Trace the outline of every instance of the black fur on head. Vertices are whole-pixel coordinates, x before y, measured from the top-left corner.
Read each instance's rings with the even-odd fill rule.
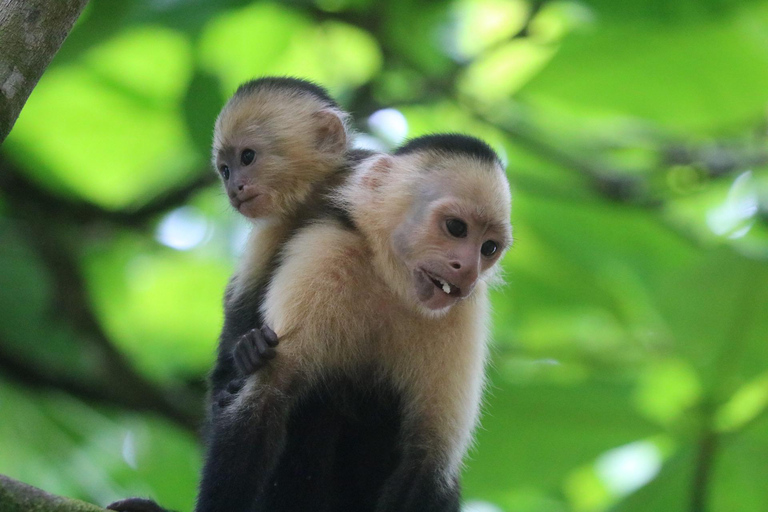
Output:
[[[444,134],[432,134],[423,136],[409,140],[395,151],[394,155],[403,155],[421,152],[422,151],[436,151],[464,155],[485,162],[496,165],[502,165],[499,157],[495,151],[486,143],[479,139],[471,136],[454,133],[448,133]]]
[[[291,91],[302,93],[307,93],[319,99],[333,108],[339,109],[338,105],[325,88],[317,84],[307,80],[293,77],[264,77],[251,80],[240,85],[236,91],[233,97],[240,97],[248,95],[262,89],[267,89]]]

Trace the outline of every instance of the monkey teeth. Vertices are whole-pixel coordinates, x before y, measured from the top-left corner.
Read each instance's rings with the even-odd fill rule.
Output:
[[[442,279],[436,276],[425,271],[425,273],[435,286],[439,288],[447,295],[455,295],[459,293],[459,289],[453,285]]]
[[[439,286],[446,294],[450,294],[452,289],[450,284],[440,278],[434,277],[433,280],[435,284],[439,284]]]

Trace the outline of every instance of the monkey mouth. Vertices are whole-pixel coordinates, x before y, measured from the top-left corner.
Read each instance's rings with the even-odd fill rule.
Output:
[[[444,294],[455,297],[461,297],[461,292],[460,288],[455,285],[450,283],[442,278],[423,269],[422,271],[432,283],[436,287],[441,290]]]
[[[261,201],[260,200],[262,194],[256,193],[257,194],[250,195],[243,198],[238,198],[233,202],[236,209],[242,214],[248,217],[256,217],[260,212]]]
[[[248,203],[257,199],[262,194],[256,193],[244,197],[242,198],[238,197],[236,200],[236,206],[239,208],[247,203]]]

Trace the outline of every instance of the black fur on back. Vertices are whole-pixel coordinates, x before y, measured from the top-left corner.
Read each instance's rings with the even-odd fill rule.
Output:
[[[258,497],[253,512],[280,512],[301,511],[326,512],[374,512],[387,480],[397,466],[401,456],[397,442],[401,419],[399,395],[391,388],[383,384],[376,384],[367,379],[359,380],[339,375],[328,375],[323,382],[307,392],[293,410],[288,423],[286,445],[284,452],[262,495]]]
[[[249,95],[261,89],[268,89],[292,91],[307,93],[319,99],[331,107],[338,109],[340,108],[336,101],[333,99],[325,88],[313,82],[303,79],[292,77],[264,77],[251,80],[240,85],[236,91],[233,97],[239,97]]]
[[[395,151],[394,155],[403,155],[427,151],[437,151],[447,153],[451,153],[468,156],[487,163],[501,165],[501,160],[495,151],[486,143],[478,138],[466,135],[454,133],[447,133],[445,134],[433,134],[411,139]]]

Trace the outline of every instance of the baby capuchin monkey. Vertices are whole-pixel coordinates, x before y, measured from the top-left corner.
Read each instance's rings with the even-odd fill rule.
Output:
[[[215,123],[213,146],[213,162],[232,206],[241,214],[255,222],[240,264],[228,287],[225,299],[225,322],[220,341],[217,362],[211,377],[212,415],[229,402],[241,383],[238,378],[249,375],[275,354],[274,349],[278,341],[274,332],[261,321],[258,308],[265,283],[280,247],[288,235],[322,207],[326,191],[341,181],[348,157],[347,113],[343,112],[324,88],[305,80],[283,77],[265,77],[242,84],[222,110]]]
[[[242,84],[223,108],[215,123],[212,153],[212,160],[231,205],[254,224],[238,269],[230,281],[225,297],[225,321],[219,343],[217,362],[211,375],[209,421],[208,430],[242,385],[243,380],[275,355],[274,348],[278,342],[276,334],[263,323],[259,309],[270,273],[277,261],[280,247],[295,230],[315,216],[333,214],[343,222],[346,214],[328,202],[326,193],[340,184],[349,170],[350,163],[370,153],[348,149],[348,116],[323,87],[305,80],[287,77],[263,77]],[[109,509],[127,511],[164,510],[150,500],[131,498],[110,504]]]
[[[332,193],[334,204],[348,215],[322,214],[292,232],[282,246],[279,260],[271,270],[259,308],[260,318],[280,336],[279,355],[250,376],[231,401],[214,419],[196,508],[197,512],[276,512],[297,511],[340,512],[458,512],[460,508],[459,473],[478,418],[484,379],[489,319],[488,286],[498,278],[498,260],[511,243],[509,186],[497,154],[484,143],[470,136],[447,134],[415,138],[391,155],[376,155],[363,159]],[[163,510],[152,502],[145,508],[115,508],[119,510]]]

